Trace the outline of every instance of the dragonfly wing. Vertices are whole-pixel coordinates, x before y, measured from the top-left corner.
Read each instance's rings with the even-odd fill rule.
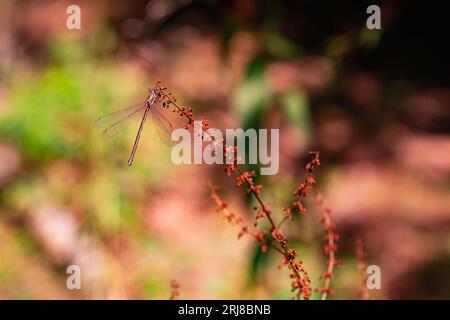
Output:
[[[103,129],[102,134],[103,138],[111,138],[124,131],[123,130],[123,129],[127,123],[129,118],[131,118],[135,115],[141,114],[140,110],[136,110],[133,114],[131,114],[127,117],[123,118],[122,120],[118,121]]]
[[[156,105],[152,104],[150,108],[151,114],[152,116],[152,120],[155,130],[162,142],[169,146],[172,146],[176,143],[173,141],[171,141],[171,136],[173,129],[173,127],[169,120],[168,120],[156,109]]]
[[[94,123],[95,127],[103,129],[102,135],[107,138],[112,137],[119,133],[128,121],[130,119],[139,114],[144,110],[146,106],[146,102],[142,102],[135,105],[112,113],[96,119]]]

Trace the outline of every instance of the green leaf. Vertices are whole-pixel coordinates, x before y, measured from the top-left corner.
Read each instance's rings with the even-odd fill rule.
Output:
[[[261,121],[262,115],[266,109],[270,98],[269,90],[265,80],[266,62],[262,57],[256,57],[248,64],[247,69],[246,76],[243,82],[237,89],[234,96],[233,103],[234,112],[241,121],[243,128],[246,129],[250,128],[259,129]]]
[[[280,102],[282,110],[289,124],[294,127],[297,132],[306,138],[307,143],[311,143],[312,135],[312,123],[310,111],[310,107],[308,99],[305,94],[298,90],[292,90],[285,93],[281,96]]]

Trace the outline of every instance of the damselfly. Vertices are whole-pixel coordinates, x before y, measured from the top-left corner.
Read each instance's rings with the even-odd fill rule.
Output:
[[[122,129],[127,121],[135,116],[142,114],[142,118],[134,143],[127,165],[131,166],[133,162],[144,124],[148,114],[150,113],[155,130],[162,141],[168,145],[172,145],[170,138],[173,128],[171,124],[157,109],[157,103],[161,101],[162,97],[162,91],[160,87],[156,87],[149,89],[149,94],[144,101],[132,106],[98,118],[95,121],[95,126],[103,129],[102,135],[105,137],[113,137]]]

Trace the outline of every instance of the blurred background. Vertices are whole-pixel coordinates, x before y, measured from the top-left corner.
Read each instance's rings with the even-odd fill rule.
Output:
[[[360,281],[354,249],[356,239],[364,239],[367,247],[367,263],[381,266],[382,289],[369,291],[373,299],[450,299],[450,147],[449,126],[450,112],[448,24],[445,12],[434,5],[407,1],[334,1],[216,0],[58,1],[1,0],[0,10],[0,299],[168,299],[173,278],[180,283],[180,299],[290,299],[289,271],[276,268],[281,258],[276,252],[261,253],[261,248],[250,238],[237,239],[238,230],[219,216],[209,196],[208,181],[218,184],[231,209],[253,223],[252,204],[223,172],[221,166],[173,165],[170,160],[170,149],[160,142],[149,122],[145,128],[133,167],[126,165],[139,122],[131,122],[122,135],[106,140],[93,125],[94,118],[141,101],[157,79],[166,83],[181,103],[192,107],[197,117],[205,113],[214,128],[280,128],[280,172],[275,176],[263,176],[264,196],[277,216],[290,201],[293,189],[303,179],[308,150],[321,150],[322,164],[317,178],[341,237],[339,255],[344,265],[337,267],[332,284],[335,299],[359,299]],[[311,208],[305,217],[288,226],[287,233],[311,275],[314,288],[320,288],[327,261],[323,253],[323,231],[319,223],[320,213]],[[73,264],[81,266],[82,290],[66,289],[66,266]],[[74,3],[81,7],[81,30],[66,29],[66,7]],[[371,3],[381,6],[381,30],[366,29],[367,8]]]

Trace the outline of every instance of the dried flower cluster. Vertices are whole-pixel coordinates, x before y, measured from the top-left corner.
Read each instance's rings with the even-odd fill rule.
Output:
[[[234,161],[225,165],[225,171],[227,175],[235,178],[235,186],[244,190],[246,194],[252,195],[258,204],[255,208],[255,222],[253,228],[249,227],[242,218],[231,211],[227,203],[221,199],[218,193],[219,187],[210,184],[212,200],[216,203],[218,212],[222,213],[229,222],[240,227],[238,238],[248,234],[261,244],[263,253],[271,249],[281,253],[282,259],[278,268],[286,266],[290,271],[292,298],[303,299],[310,299],[312,293],[311,280],[303,266],[303,262],[299,259],[298,254],[294,248],[290,248],[288,239],[283,233],[281,227],[287,219],[293,221],[296,215],[304,215],[307,211],[304,201],[308,195],[313,194],[317,204],[322,213],[322,222],[326,232],[324,250],[328,258],[327,269],[324,275],[324,285],[320,290],[322,299],[326,299],[332,292],[330,286],[335,264],[339,263],[336,257],[338,237],[331,222],[329,209],[325,207],[320,193],[316,186],[315,171],[320,165],[319,152],[315,151],[310,152],[311,160],[305,165],[306,173],[305,180],[299,184],[293,194],[294,198],[291,206],[282,210],[283,216],[279,223],[275,223],[272,211],[263,200],[261,195],[263,186],[254,183],[256,171],[244,171],[237,165],[237,147],[227,146],[221,141],[224,157],[231,157]],[[158,101],[162,101],[164,108],[172,107],[172,111],[187,119],[186,128],[194,124],[194,116],[191,108],[178,105],[174,96],[166,91],[167,88],[157,82],[155,90],[158,94]],[[270,229],[258,230],[258,223],[262,219],[267,219]],[[202,117],[202,132],[206,135],[209,128],[207,119]]]

